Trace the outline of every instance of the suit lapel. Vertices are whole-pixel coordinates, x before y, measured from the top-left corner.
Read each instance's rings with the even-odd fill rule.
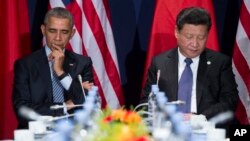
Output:
[[[51,102],[52,100],[52,83],[50,75],[51,77],[51,75],[49,66],[47,57],[45,52],[45,48],[44,48],[39,52],[38,52],[36,60],[37,63],[36,64],[37,70],[39,71],[41,78],[42,79],[44,84],[45,84],[45,88],[49,88],[45,90],[47,90],[48,98]]]
[[[178,83],[178,53],[177,48],[174,49],[168,54],[167,59],[170,61],[165,61],[168,63],[166,64],[167,70],[166,68],[167,72],[166,74],[169,74],[168,78],[169,82],[169,84],[170,88],[169,86],[170,92],[169,90],[170,94],[168,96],[170,101],[177,100]]]
[[[197,103],[197,109],[199,105],[202,97],[203,86],[204,87],[206,82],[205,81],[206,77],[209,67],[208,63],[209,59],[213,56],[209,55],[209,54],[207,50],[205,50],[200,56],[199,66],[198,67],[197,78],[196,87],[197,87],[196,89],[197,93],[196,91]]]
[[[75,66],[77,66],[77,62],[73,54],[70,52],[66,50],[65,51],[65,59],[63,67],[65,71],[66,72],[70,74],[72,78],[75,78],[75,73],[72,73],[77,71],[74,69],[78,68]]]

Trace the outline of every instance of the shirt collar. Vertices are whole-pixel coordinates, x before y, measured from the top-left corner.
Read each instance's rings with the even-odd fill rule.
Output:
[[[179,46],[178,49],[178,53],[179,59],[179,63],[184,63],[184,61],[186,58],[180,51]],[[193,63],[198,62],[200,55],[194,58],[191,58],[193,62]]]

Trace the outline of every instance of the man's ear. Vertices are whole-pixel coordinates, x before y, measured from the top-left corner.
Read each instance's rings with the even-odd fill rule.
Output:
[[[45,25],[42,24],[40,28],[43,35],[45,35]]]
[[[75,29],[74,27],[72,30],[71,37],[70,37],[71,39],[74,35],[76,30]]]
[[[178,30],[177,26],[175,26],[175,37],[178,38],[179,31]]]

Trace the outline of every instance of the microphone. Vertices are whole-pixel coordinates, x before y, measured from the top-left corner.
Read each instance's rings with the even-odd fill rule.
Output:
[[[180,105],[185,104],[185,101],[177,100],[178,101],[173,101],[165,103],[168,105]]]
[[[225,111],[227,112],[220,113],[210,119],[209,122],[216,124],[220,123],[224,123],[229,120],[233,118],[233,114],[234,115],[232,111]]]
[[[157,83],[156,83],[158,86],[160,75],[160,70],[158,70],[157,73]]]
[[[22,106],[19,110],[19,114],[24,117],[28,119],[36,121],[51,122],[56,120],[60,120],[61,119],[70,117],[74,116],[74,114],[70,114],[62,116],[54,117],[53,117],[49,119],[42,118],[44,117],[33,110],[25,106]],[[57,106],[61,107],[58,105],[57,105]],[[77,106],[79,106],[78,104]],[[83,106],[82,104],[81,106]]]
[[[55,125],[54,123],[55,121],[71,117],[75,115],[76,114],[68,114],[63,116],[53,117],[47,118],[43,118],[45,117],[41,115],[36,112],[32,109],[25,106],[22,106],[19,110],[19,114],[25,118],[29,119],[30,120],[36,121],[40,121],[47,126],[47,128],[53,129],[54,127],[55,129]]]
[[[83,104],[79,104],[77,105],[54,105],[50,106],[50,109],[53,110],[61,109],[66,108],[70,108],[81,107],[85,106]]]
[[[83,81],[82,83],[82,78],[80,74],[78,76],[79,83],[80,81],[82,91],[84,96],[85,101],[86,99],[86,95],[84,89],[82,85]]]
[[[67,115],[55,117],[54,117],[49,121],[54,121],[62,119],[71,117],[75,115],[76,114],[67,114]]]

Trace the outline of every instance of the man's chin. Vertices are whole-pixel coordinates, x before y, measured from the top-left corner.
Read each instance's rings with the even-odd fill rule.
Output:
[[[194,58],[200,55],[200,52],[198,51],[191,51],[187,54],[189,58]]]
[[[63,50],[64,48],[65,50],[65,46],[60,45],[59,48]],[[56,49],[52,47],[51,49],[52,51],[55,50],[56,50]]]

